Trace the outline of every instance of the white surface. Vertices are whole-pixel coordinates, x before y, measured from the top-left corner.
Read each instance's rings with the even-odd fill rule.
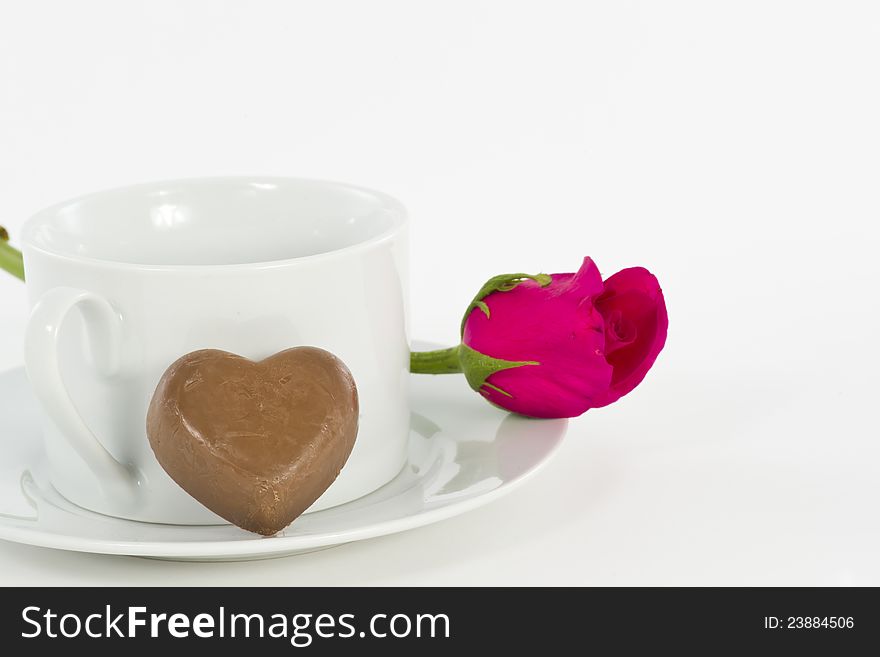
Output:
[[[244,564],[179,564],[60,553],[0,543],[0,583],[170,584],[880,584],[879,451],[876,425],[880,321],[878,235],[880,159],[880,88],[875,82],[880,50],[880,6],[870,2],[469,2],[175,3],[153,2],[7,3],[0,8],[0,214],[14,236],[33,211],[75,194],[140,180],[255,172],[345,180],[381,189],[403,200],[412,215],[412,334],[442,343],[454,340],[462,307],[487,276],[503,271],[570,270],[590,254],[606,275],[633,263],[650,267],[662,282],[671,317],[668,345],[642,386],[618,403],[573,421],[558,458],[523,488],[493,505],[423,529],[303,556]],[[3,320],[0,367],[19,365],[26,303],[22,284],[0,277]]]
[[[33,311],[25,335],[24,359],[34,392],[45,410],[44,435],[52,482],[61,494],[76,504],[100,513],[150,522],[216,524],[222,520],[182,490],[159,464],[146,437],[145,419],[156,385],[168,367],[183,355],[201,349],[220,349],[258,361],[297,344],[329,350],[346,364],[359,388],[358,439],[341,473],[310,509],[319,510],[360,498],[392,480],[402,468],[407,456],[409,413],[406,395],[410,355],[405,320],[408,250],[406,213],[400,203],[381,193],[336,183],[275,177],[176,180],[121,188],[85,196],[38,213],[22,229],[26,284]],[[231,242],[239,231],[254,233],[237,241],[239,253],[233,253]],[[173,244],[162,254],[162,241]]]
[[[230,526],[191,526],[148,524],[92,513],[70,503],[53,489],[38,438],[41,412],[30,391],[25,372],[20,369],[0,373],[0,410],[9,432],[0,439],[0,539],[37,546],[105,554],[115,554],[198,561],[246,560],[284,556],[413,529],[461,514],[511,493],[543,466],[560,445],[568,423],[565,419],[539,422],[499,412],[473,396],[451,376],[434,381],[422,376],[413,382],[409,439],[406,464],[392,481],[372,493],[347,504],[305,515],[270,539]]]

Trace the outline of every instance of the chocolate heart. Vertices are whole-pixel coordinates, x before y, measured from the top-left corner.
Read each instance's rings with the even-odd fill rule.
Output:
[[[212,349],[191,352],[174,362],[163,375],[152,398],[147,415],[147,434],[157,460],[176,483],[211,511],[241,528],[265,535],[274,535],[306,510],[335,480],[352,450],[358,430],[358,397],[355,382],[343,362],[327,351],[312,347],[295,347],[256,362],[228,352]]]

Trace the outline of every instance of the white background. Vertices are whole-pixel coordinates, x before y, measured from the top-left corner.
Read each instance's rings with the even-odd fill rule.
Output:
[[[880,584],[880,451],[877,417],[880,320],[880,232],[880,4],[868,2],[456,2],[32,1],[0,3],[0,221],[15,236],[30,213],[73,195],[126,183],[184,176],[259,173],[344,180],[385,190],[405,202],[412,214],[412,325],[415,338],[452,343],[463,306],[486,277],[508,271],[570,271],[591,254],[605,275],[637,263],[658,274],[671,313],[668,345],[642,387],[615,405],[573,420],[562,453],[528,485],[496,504],[427,528],[302,556],[254,563],[186,564],[65,553],[0,543],[0,584]],[[26,305],[22,283],[0,275],[0,370],[19,366]]]

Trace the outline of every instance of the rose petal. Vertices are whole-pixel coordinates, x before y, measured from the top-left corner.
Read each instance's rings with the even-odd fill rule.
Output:
[[[595,299],[595,306],[607,321],[618,312],[635,327],[636,339],[631,343],[611,351],[606,357],[614,369],[610,387],[605,396],[598,400],[597,407],[608,405],[631,391],[642,381],[665,344],[668,327],[668,317],[662,291],[656,278],[644,268],[637,267],[623,270],[605,280],[605,291]]]

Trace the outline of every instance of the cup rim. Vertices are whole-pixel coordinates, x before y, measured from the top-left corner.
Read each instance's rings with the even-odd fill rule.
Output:
[[[93,265],[142,271],[179,271],[265,269],[281,267],[343,256],[370,248],[387,241],[400,232],[408,223],[408,214],[404,205],[392,196],[373,189],[339,181],[288,176],[256,175],[232,175],[165,179],[108,188],[76,196],[49,206],[35,213],[23,223],[21,235],[22,248],[25,254],[25,270],[27,274],[27,251],[33,251],[59,259]],[[111,193],[133,192],[170,185],[214,183],[219,184],[272,184],[293,182],[328,187],[369,195],[380,201],[386,209],[391,210],[392,224],[388,229],[357,243],[319,253],[287,258],[234,263],[182,264],[137,263],[83,255],[50,248],[37,244],[32,237],[38,226],[49,217],[72,205]]]

